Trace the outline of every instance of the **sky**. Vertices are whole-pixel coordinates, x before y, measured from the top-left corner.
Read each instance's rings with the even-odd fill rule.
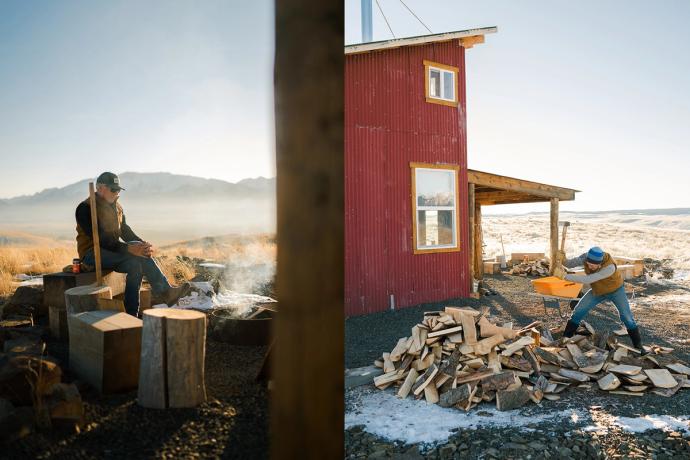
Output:
[[[532,1],[403,0],[373,0],[373,40],[393,39],[378,3],[397,38],[430,34],[403,5],[407,6],[435,33],[496,26],[499,32],[486,36],[485,42],[467,51],[467,63],[468,168],[580,190],[573,202],[561,202],[560,211],[582,211],[690,207],[690,85],[687,80],[690,73],[690,2],[679,0],[656,2],[630,0]],[[361,42],[360,0],[345,0],[345,44]],[[484,213],[548,212],[549,204],[537,204],[482,207]]]
[[[177,0],[60,1],[12,0],[0,2],[0,199],[34,193],[49,187],[61,187],[86,178],[94,178],[102,171],[170,172],[235,182],[248,177],[275,177],[273,90],[274,17],[272,0],[206,0],[198,2]]]

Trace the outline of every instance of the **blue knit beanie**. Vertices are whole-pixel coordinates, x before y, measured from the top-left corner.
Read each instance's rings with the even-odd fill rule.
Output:
[[[594,247],[590,248],[588,252],[586,258],[588,263],[589,262],[595,264],[599,264],[603,261],[604,255],[604,251],[599,247]]]

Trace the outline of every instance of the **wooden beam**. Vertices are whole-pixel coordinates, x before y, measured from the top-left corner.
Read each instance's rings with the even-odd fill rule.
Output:
[[[474,224],[474,233],[475,247],[474,251],[475,257],[474,256],[475,264],[475,277],[480,280],[483,279],[483,255],[482,236],[481,213],[481,204],[475,201]]]
[[[553,275],[555,267],[554,261],[556,260],[556,254],[558,250],[558,227],[559,205],[559,198],[552,198],[550,202],[550,274]]]
[[[466,49],[470,49],[471,48],[476,44],[480,44],[485,42],[484,35],[476,35],[474,36],[464,37],[459,39],[460,45]]]
[[[468,182],[479,185],[505,190],[526,193],[533,195],[550,198],[556,198],[567,201],[574,200],[576,190],[559,187],[540,183],[503,176],[472,170],[468,170]]]
[[[344,442],[344,289],[344,187],[343,98],[344,84],[344,56],[342,47],[344,20],[342,2],[316,0],[294,0],[287,2],[275,1],[275,62],[274,66],[277,180],[277,296],[281,299],[280,314],[274,320],[275,345],[272,350],[273,391],[271,395],[271,457],[309,459],[342,458]]]
[[[470,263],[470,292],[475,292],[473,290],[476,273],[475,269],[476,265],[475,240],[475,231],[474,227],[475,213],[475,184],[470,183],[468,186],[468,205],[469,217]]]

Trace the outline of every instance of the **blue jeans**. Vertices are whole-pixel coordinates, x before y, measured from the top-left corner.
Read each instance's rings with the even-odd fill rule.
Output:
[[[143,277],[145,275],[151,287],[152,295],[162,295],[172,287],[156,262],[153,258],[135,256],[131,254],[114,252],[101,248],[101,266],[103,270],[113,270],[117,272],[126,274],[126,283],[124,297],[124,303],[127,313],[137,317],[140,302],[139,293]],[[95,266],[95,257],[92,249],[84,255],[83,262],[89,265]]]
[[[633,317],[628,300],[626,296],[624,286],[622,286],[612,293],[596,296],[591,289],[580,299],[571,316],[570,321],[578,325],[593,308],[602,302],[608,300],[613,302],[618,311],[620,319],[627,329],[635,329],[637,326]]]

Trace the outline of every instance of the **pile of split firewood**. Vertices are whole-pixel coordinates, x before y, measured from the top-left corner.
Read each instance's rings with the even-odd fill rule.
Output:
[[[512,329],[512,323],[496,326],[488,316],[488,308],[480,312],[471,308],[446,307],[444,311],[426,312],[423,321],[412,328],[410,337],[402,337],[390,353],[386,353],[374,363],[385,372],[374,378],[374,385],[381,390],[396,385],[398,397],[405,398],[410,395],[444,407],[455,407],[468,410],[483,401],[495,401],[498,410],[511,410],[522,406],[531,400],[539,404],[543,399],[558,400],[560,393],[570,387],[605,390],[612,393],[639,397],[650,392],[669,398],[681,388],[690,386],[690,367],[671,356],[672,349],[653,345],[648,348],[649,354],[642,356],[640,351],[622,342],[618,337],[625,330],[612,333],[598,333],[584,321],[575,337],[554,339],[558,332],[542,328],[539,321],[519,330]]]
[[[510,274],[516,275],[539,276],[549,276],[549,267],[548,263],[544,260],[537,260],[539,261],[523,262],[513,266],[510,271]]]

